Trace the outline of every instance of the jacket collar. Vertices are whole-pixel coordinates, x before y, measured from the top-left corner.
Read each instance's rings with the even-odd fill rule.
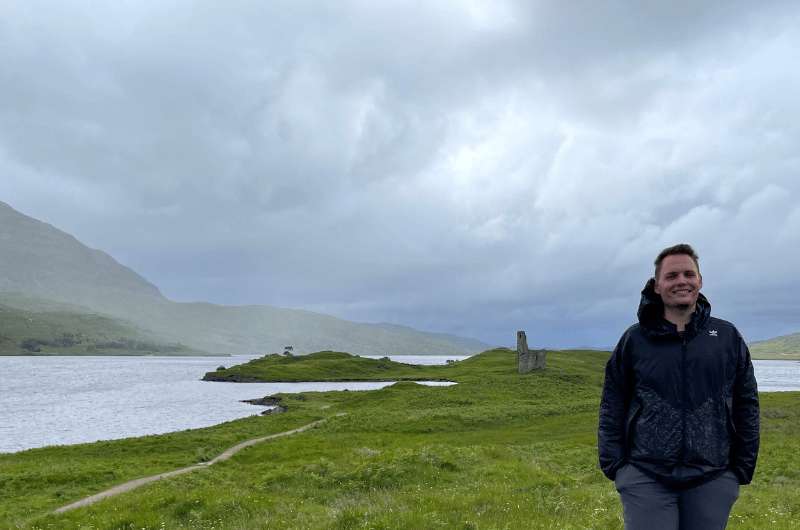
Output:
[[[650,277],[641,293],[641,298],[637,314],[641,327],[650,335],[664,337],[678,334],[676,326],[663,318],[664,309],[663,301],[654,289],[655,279]],[[699,292],[696,308],[686,329],[687,333],[690,337],[696,335],[697,332],[705,327],[710,316],[710,302],[703,294]]]

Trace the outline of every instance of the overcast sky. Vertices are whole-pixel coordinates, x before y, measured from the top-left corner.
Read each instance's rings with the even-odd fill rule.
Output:
[[[800,331],[800,6],[794,2],[626,2],[438,1],[434,2],[168,1],[91,2],[8,0],[0,2],[0,199],[24,213],[53,224],[136,270],[174,300],[305,308],[359,321],[390,322],[513,345],[516,329],[526,329],[532,346],[611,346],[634,319],[640,292],[660,248],[683,241],[696,246],[713,313],[736,323],[748,340]]]

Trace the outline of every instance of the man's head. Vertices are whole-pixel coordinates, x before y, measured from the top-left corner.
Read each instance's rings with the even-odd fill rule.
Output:
[[[699,271],[699,259],[693,248],[687,244],[678,244],[661,251],[655,261],[655,292],[660,295],[666,307],[684,310],[694,308],[702,285],[702,277]]]

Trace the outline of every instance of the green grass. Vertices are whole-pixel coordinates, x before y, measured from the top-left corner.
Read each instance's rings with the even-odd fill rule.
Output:
[[[288,356],[277,354],[272,354],[232,367],[207,373],[203,379],[214,381],[251,382],[347,381],[382,381],[423,379],[434,380],[447,380],[447,377],[465,373],[459,364],[443,366],[427,366],[407,364],[393,361],[388,358],[374,359],[352,355],[344,352],[322,351],[302,356]]]
[[[309,393],[283,397],[289,411],[280,415],[248,418],[210,428],[166,435],[66,447],[45,448],[0,457],[0,528],[231,528],[390,529],[621,528],[621,511],[616,491],[597,469],[596,432],[602,369],[608,353],[583,351],[549,352],[546,371],[517,375],[513,351],[494,350],[426,374],[444,374],[459,385],[431,388],[405,381],[378,391]],[[795,528],[800,512],[800,393],[762,394],[763,427],[761,456],[753,485],[743,487],[728,528]],[[57,517],[48,511],[130,478],[172,469],[210,457],[238,441],[298,426],[324,416],[330,420],[314,430],[249,448],[225,463],[165,481]],[[319,367],[322,358],[307,360]],[[286,366],[303,366],[300,360]]]

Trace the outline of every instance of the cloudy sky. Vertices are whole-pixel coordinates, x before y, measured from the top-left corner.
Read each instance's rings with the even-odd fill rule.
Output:
[[[793,2],[561,2],[444,0],[435,2],[163,1],[92,2],[9,0],[0,2],[0,200],[27,214],[53,224],[138,271],[174,300],[305,308],[359,321],[388,322],[474,337],[495,344],[513,344],[516,329],[527,329],[531,344],[552,346],[611,345],[634,319],[640,290],[661,247],[690,241],[700,253],[705,289],[717,316],[734,321],[749,340],[800,331],[800,54],[800,6]]]

